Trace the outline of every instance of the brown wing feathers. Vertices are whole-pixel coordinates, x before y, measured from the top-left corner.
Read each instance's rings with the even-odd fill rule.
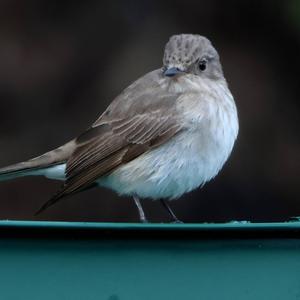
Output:
[[[158,113],[139,114],[129,119],[122,120],[120,119],[106,123],[90,129],[76,140],[77,146],[75,150],[67,162],[66,175],[66,181],[62,188],[55,196],[42,206],[38,213],[52,205],[62,197],[73,194],[90,186],[100,177],[112,171],[121,165],[132,160],[151,149],[160,145],[168,140],[182,129],[176,122],[172,115],[162,116]]]

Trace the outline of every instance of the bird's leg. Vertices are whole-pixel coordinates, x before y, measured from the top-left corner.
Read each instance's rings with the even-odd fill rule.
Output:
[[[172,218],[173,218],[175,224],[176,223],[183,223],[183,222],[179,220],[171,209],[170,207],[165,200],[162,199],[160,200],[162,204],[166,209]]]
[[[148,221],[145,216],[145,214],[142,207],[141,202],[140,204],[140,199],[136,196],[134,194],[133,198],[138,209],[140,220],[143,223],[148,223]]]

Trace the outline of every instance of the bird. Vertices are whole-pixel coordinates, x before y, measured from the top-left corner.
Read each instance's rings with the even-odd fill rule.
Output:
[[[148,73],[135,81],[122,91],[88,129],[62,146],[32,159],[0,169],[0,181],[26,176],[44,176],[50,179],[63,180],[63,184],[56,194],[40,207],[36,214],[38,214],[64,198],[93,187],[102,187],[111,189],[120,195],[132,197],[138,209],[140,222],[148,222],[140,200],[148,199],[159,200],[168,211],[174,222],[181,222],[169,206],[169,201],[177,199],[184,194],[201,187],[217,175],[230,155],[238,134],[239,125],[236,105],[225,78],[218,53],[208,38],[197,34],[178,34],[170,37],[165,46],[162,67]]]

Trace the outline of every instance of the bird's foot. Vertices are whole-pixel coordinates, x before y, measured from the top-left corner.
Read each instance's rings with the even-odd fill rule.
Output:
[[[146,219],[140,219],[140,222],[144,224],[149,224],[150,222]]]
[[[175,224],[184,224],[184,222],[178,219],[174,220],[170,223]]]

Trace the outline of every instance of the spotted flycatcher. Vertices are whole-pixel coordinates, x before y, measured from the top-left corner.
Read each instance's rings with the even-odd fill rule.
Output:
[[[109,188],[121,195],[132,196],[139,210],[140,221],[147,222],[139,199],[147,198],[161,201],[176,222],[178,220],[165,200],[177,199],[182,195],[197,188],[216,176],[230,155],[238,133],[238,120],[235,102],[224,77],[218,53],[207,38],[199,35],[182,34],[172,36],[166,45],[163,60],[163,67],[148,73],[133,83],[120,94],[88,130],[64,145],[33,159],[0,169],[0,181],[22,176],[41,175],[53,179],[62,179],[64,183],[59,191],[39,209],[38,213],[65,197],[94,186],[101,186]]]

